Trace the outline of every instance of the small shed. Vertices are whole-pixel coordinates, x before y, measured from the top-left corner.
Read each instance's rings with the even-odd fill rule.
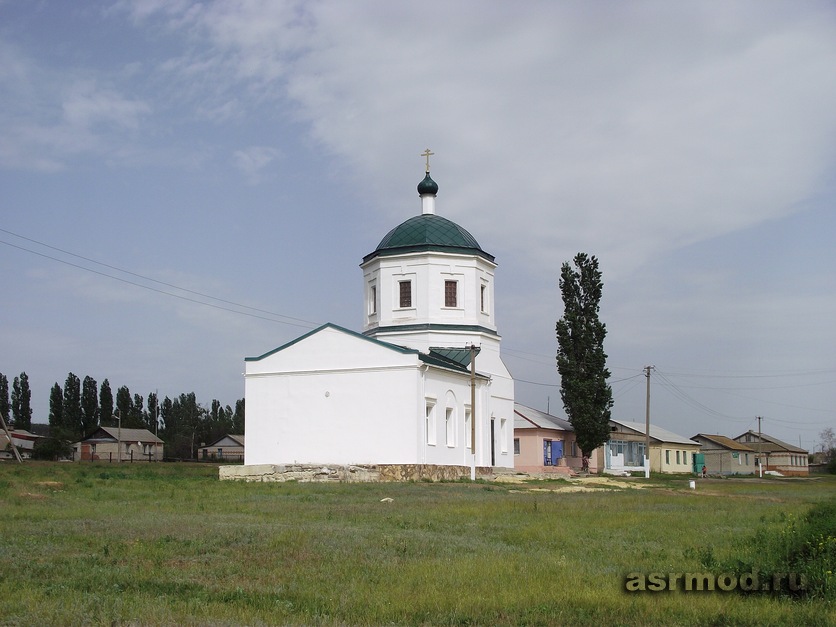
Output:
[[[757,472],[755,451],[749,446],[725,436],[713,434],[697,434],[690,439],[701,445],[701,451],[704,457],[704,464],[708,473],[714,475],[755,474]],[[696,468],[695,472],[701,472],[701,468]]]
[[[35,442],[43,437],[22,429],[14,429],[10,430],[11,438],[10,444],[8,435],[0,428],[0,459],[14,459],[13,451],[11,450],[11,444],[14,444],[22,459],[28,459],[32,457]]]
[[[243,462],[245,449],[244,444],[244,435],[232,434],[227,434],[208,445],[198,448],[198,460],[205,461]]]
[[[787,476],[809,476],[808,451],[802,448],[782,441],[764,433],[759,433],[749,430],[733,439],[751,447],[758,455],[765,471],[775,471]]]
[[[108,461],[117,462],[162,461],[164,453],[164,442],[147,429],[124,428],[100,426],[89,436],[83,440],[73,444],[74,455],[73,459],[77,461]]]

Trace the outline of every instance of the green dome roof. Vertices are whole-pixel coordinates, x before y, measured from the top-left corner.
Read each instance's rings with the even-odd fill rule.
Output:
[[[437,184],[430,176],[429,172],[427,172],[425,178],[418,184],[417,189],[420,195],[429,194],[436,195],[439,189]]]
[[[423,214],[409,219],[393,229],[383,238],[373,253],[363,258],[364,263],[377,256],[387,256],[411,252],[434,251],[475,254],[493,262],[494,257],[482,250],[475,238],[466,230],[452,221],[434,214]]]

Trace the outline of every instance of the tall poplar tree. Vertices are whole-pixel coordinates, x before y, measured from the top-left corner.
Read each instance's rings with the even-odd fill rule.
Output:
[[[561,396],[568,419],[574,429],[578,445],[585,456],[606,442],[610,434],[609,423],[613,401],[611,388],[607,381],[611,374],[606,367],[606,356],[603,346],[607,328],[599,319],[599,308],[603,286],[597,258],[578,252],[573,261],[574,267],[567,262],[562,265],[559,284],[564,305],[564,315],[557,323],[556,328],[558,344],[557,366],[561,379]]]
[[[156,434],[158,431],[159,405],[158,397],[156,393],[149,393],[147,401],[147,406],[146,419],[147,427],[151,432]]]
[[[232,424],[232,434],[244,434],[245,425],[244,421],[245,415],[245,399],[240,399],[236,401]]]
[[[125,427],[129,426],[130,422],[133,404],[128,386],[122,386],[117,389],[116,398],[116,408],[119,412],[119,416],[121,417],[121,426]]]
[[[63,422],[63,391],[59,384],[56,382],[50,391],[49,408],[49,424],[52,429],[62,429],[64,425]]]
[[[10,411],[11,407],[9,397],[9,390],[8,379],[4,374],[0,373],[0,415],[8,426],[10,419]]]
[[[81,398],[82,420],[82,425],[83,437],[89,434],[99,425],[99,414],[98,391],[97,383],[91,376],[85,376],[82,385]]]
[[[84,433],[83,426],[81,402],[81,381],[74,373],[69,372],[64,386],[63,405],[63,426],[71,435],[83,437]]]
[[[99,401],[100,423],[105,426],[115,426],[113,421],[114,407],[114,403],[113,396],[109,381],[108,379],[104,379],[100,386]]]

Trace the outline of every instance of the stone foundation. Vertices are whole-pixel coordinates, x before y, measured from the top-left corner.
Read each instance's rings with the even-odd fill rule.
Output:
[[[420,464],[351,465],[271,464],[260,465],[224,466],[219,467],[219,480],[235,480],[251,482],[284,482],[288,481],[307,482],[395,482],[457,480],[470,478],[470,467]],[[491,467],[476,467],[476,478],[490,480],[495,476]]]

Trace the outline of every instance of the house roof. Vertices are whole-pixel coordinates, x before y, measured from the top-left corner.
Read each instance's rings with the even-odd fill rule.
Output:
[[[744,444],[725,436],[713,434],[704,434],[700,433],[690,438],[696,442],[697,438],[702,438],[719,446],[731,450],[749,452],[754,452],[754,449]]]
[[[650,437],[660,442],[680,444],[686,444],[692,446],[699,446],[699,444],[685,437],[666,430],[651,423],[650,430]],[[634,422],[611,419],[610,422],[635,431],[645,436],[645,423]]]
[[[237,443],[239,446],[244,447],[244,442],[245,442],[243,434],[225,434],[225,435],[206,445],[200,447],[201,449],[206,448],[210,448],[215,446],[219,443],[226,439],[230,439]]]
[[[159,444],[163,444],[163,441],[146,429],[122,428],[101,426],[92,434],[83,440],[83,442],[102,441],[110,442],[114,441],[131,442],[137,442]]]
[[[566,420],[538,410],[516,403],[514,405],[515,420],[514,425],[514,429],[532,429],[536,428],[566,431],[573,431],[572,425]]]
[[[761,442],[772,445],[768,450],[771,452],[774,451],[783,451],[797,453],[808,454],[808,451],[804,449],[787,443],[764,433],[759,434],[756,432],[750,430],[741,434],[733,439],[738,440],[748,435],[754,436],[756,443],[759,436]]]

